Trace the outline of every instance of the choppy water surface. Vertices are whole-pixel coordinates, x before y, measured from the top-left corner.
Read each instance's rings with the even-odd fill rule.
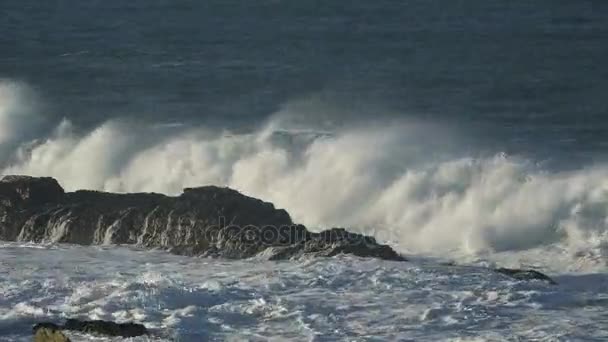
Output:
[[[513,340],[522,339],[561,340],[608,338],[608,330],[601,328],[608,318],[604,310],[608,297],[608,277],[604,274],[582,273],[552,274],[560,285],[553,286],[538,282],[516,282],[477,266],[440,266],[437,262],[423,260],[401,263],[344,257],[288,262],[269,262],[261,260],[227,261],[174,256],[158,251],[145,251],[116,247],[110,248],[3,244],[0,250],[0,335],[5,340],[30,341],[31,323],[73,317],[141,322],[153,331],[154,340],[198,341],[203,340],[243,340],[262,341],[267,339],[313,341],[338,340],[423,340]]]

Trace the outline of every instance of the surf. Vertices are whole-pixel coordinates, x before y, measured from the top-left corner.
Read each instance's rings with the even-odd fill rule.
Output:
[[[3,128],[0,141],[1,173],[55,177],[69,191],[82,188],[118,192],[156,192],[172,195],[179,194],[184,188],[203,185],[228,186],[251,196],[268,200],[289,211],[295,220],[312,228],[342,226],[389,243],[400,252],[454,258],[469,258],[504,253],[522,253],[537,249],[557,249],[568,260],[591,258],[601,264],[606,252],[608,217],[608,167],[604,165],[587,165],[571,171],[544,169],[541,163],[520,156],[473,150],[462,145],[460,133],[435,123],[401,120],[376,120],[374,124],[360,120],[328,128],[303,119],[311,111],[321,113],[326,109],[320,106],[301,112],[298,106],[286,105],[261,126],[245,131],[215,130],[204,125],[187,123],[167,125],[112,119],[88,130],[76,127],[68,117],[58,122],[50,122],[32,101],[33,97],[24,85],[4,82],[0,88],[0,120]]]

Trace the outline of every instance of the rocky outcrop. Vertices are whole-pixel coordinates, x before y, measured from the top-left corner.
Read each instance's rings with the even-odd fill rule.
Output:
[[[33,327],[34,337],[34,342],[70,342],[69,338],[62,332],[66,330],[79,332],[90,335],[106,336],[113,337],[125,337],[123,338],[135,337],[150,334],[144,325],[133,323],[124,323],[120,324],[115,322],[98,320],[88,321],[73,319],[68,319],[64,325],[59,325],[52,323],[42,323],[38,324]]]
[[[24,204],[31,205],[43,204],[47,202],[58,201],[64,194],[64,190],[55,179],[46,177],[38,178],[26,176],[5,176],[0,181],[0,196],[4,195],[8,196],[12,201],[16,200]]]
[[[373,238],[348,232],[343,229],[333,229],[319,233],[310,232],[304,226],[293,223],[286,210],[277,209],[270,203],[243,195],[233,189],[210,186],[186,189],[180,196],[174,197],[150,193],[128,194],[116,194],[92,191],[65,192],[55,179],[49,178],[36,178],[24,176],[6,176],[0,182],[0,239],[10,241],[69,243],[85,245],[126,244],[152,248],[162,248],[178,254],[236,258],[246,258],[263,254],[274,260],[297,258],[305,255],[332,256],[343,253],[398,261],[405,260],[389,246],[378,244]]]
[[[503,268],[499,268],[494,270],[496,272],[510,277],[514,279],[526,281],[534,280],[538,280],[546,282],[553,285],[557,284],[553,279],[546,275],[538,271],[534,270],[519,269]]]

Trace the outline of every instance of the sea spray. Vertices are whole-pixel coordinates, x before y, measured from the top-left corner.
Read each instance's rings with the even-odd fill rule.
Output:
[[[604,254],[608,217],[608,167],[599,165],[568,172],[541,169],[534,161],[502,153],[471,155],[467,148],[459,150],[460,142],[458,133],[437,125],[418,122],[394,121],[365,125],[360,122],[330,130],[303,129],[301,122],[297,129],[290,127],[284,111],[258,129],[245,132],[218,132],[204,126],[182,125],[172,126],[148,125],[120,120],[108,121],[89,131],[74,130],[67,119],[32,140],[5,139],[2,143],[3,174],[23,174],[55,177],[69,190],[83,188],[120,192],[156,192],[178,195],[183,188],[208,184],[229,186],[249,195],[268,200],[289,211],[295,220],[311,227],[343,226],[362,233],[371,234],[403,251],[446,256],[489,252],[520,251],[543,246],[560,245],[573,255]],[[25,138],[39,131],[39,126],[30,128],[19,121],[18,133]],[[4,102],[19,108],[19,97],[9,92]]]

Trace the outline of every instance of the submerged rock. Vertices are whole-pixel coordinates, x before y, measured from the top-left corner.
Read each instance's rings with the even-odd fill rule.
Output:
[[[83,333],[109,336],[116,337],[133,337],[147,335],[148,332],[144,325],[132,323],[128,323],[120,324],[113,322],[97,320],[91,321],[82,321],[74,319],[68,319],[62,328],[66,330],[78,331]]]
[[[35,342],[69,342],[70,340],[62,331],[66,330],[79,332],[92,335],[98,335],[114,337],[135,337],[149,334],[144,325],[133,323],[125,323],[121,324],[109,321],[96,320],[92,321],[83,321],[75,319],[68,319],[65,324],[61,326],[53,323],[42,323],[35,325],[33,329]]]
[[[541,280],[553,285],[557,284],[553,279],[546,275],[538,271],[534,270],[517,269],[503,268],[499,268],[494,270],[495,272],[506,275],[512,278],[519,280]]]
[[[246,258],[265,253],[273,260],[290,259],[307,255],[331,257],[341,253],[390,260],[406,260],[389,246],[378,244],[373,238],[336,228],[319,233],[312,233],[303,226],[294,223],[285,210],[275,208],[273,204],[246,196],[232,189],[212,186],[185,189],[181,196],[173,197],[153,193],[117,194],[82,190],[66,194],[55,179],[21,176],[6,176],[0,182],[0,240],[13,241],[68,243],[85,245],[126,244],[152,248],[163,248],[177,254],[231,258]]]
[[[70,339],[61,331],[61,327],[55,324],[51,323],[42,323],[34,326],[33,329],[34,336],[33,341],[36,342],[70,342]]]

